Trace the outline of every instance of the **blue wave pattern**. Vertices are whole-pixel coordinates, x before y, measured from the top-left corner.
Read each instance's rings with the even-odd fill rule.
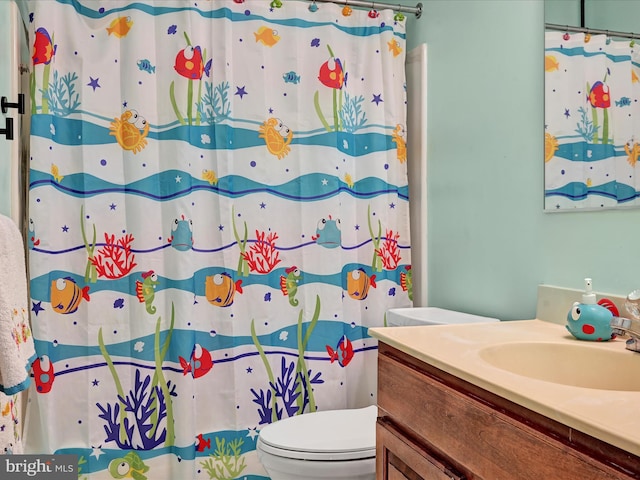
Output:
[[[327,4],[310,13],[308,2],[287,1],[278,9],[266,1],[236,2],[122,1],[57,0],[49,2],[29,1],[24,12],[32,49],[29,259],[32,324],[38,357],[27,415],[38,415],[42,422],[30,422],[24,441],[31,452],[75,453],[79,458],[80,478],[217,479],[268,479],[254,452],[258,434],[269,423],[308,412],[355,406],[363,397],[375,401],[377,347],[367,328],[384,325],[386,309],[411,305],[412,294],[406,159],[405,25],[388,10],[374,18],[361,9],[346,17],[339,6]]]
[[[552,211],[583,209],[598,209],[637,205],[640,197],[636,171],[640,148],[640,125],[635,119],[640,112],[639,54],[629,42],[613,41],[602,35],[568,34],[561,32],[547,32],[545,47],[545,210]]]

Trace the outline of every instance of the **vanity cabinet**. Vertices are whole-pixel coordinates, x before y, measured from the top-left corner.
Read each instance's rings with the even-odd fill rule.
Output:
[[[379,416],[376,428],[377,442],[377,480],[461,479],[508,480],[640,480],[640,457],[573,429],[436,368],[381,341],[379,345],[378,370],[378,396]],[[625,421],[621,412],[611,412],[611,417],[603,421]]]

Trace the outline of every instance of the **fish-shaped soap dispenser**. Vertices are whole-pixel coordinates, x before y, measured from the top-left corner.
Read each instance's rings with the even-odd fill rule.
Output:
[[[610,325],[611,320],[614,315],[618,317],[618,312],[614,303],[607,299],[603,299],[599,302],[596,301],[596,296],[592,289],[592,278],[585,278],[585,290],[582,296],[582,302],[574,302],[572,307],[567,316],[567,323],[566,328],[574,337],[581,340],[596,341],[607,341],[616,337]]]

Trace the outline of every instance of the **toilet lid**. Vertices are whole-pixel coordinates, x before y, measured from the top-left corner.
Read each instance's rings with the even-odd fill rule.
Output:
[[[258,445],[264,452],[283,457],[310,460],[351,460],[375,457],[375,427],[377,415],[376,405],[358,409],[353,409],[322,411],[291,417],[269,425],[261,430],[259,434]]]

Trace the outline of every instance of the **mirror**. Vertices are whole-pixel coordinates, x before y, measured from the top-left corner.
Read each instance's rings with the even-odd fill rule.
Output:
[[[547,27],[552,23],[554,28],[546,28],[545,41],[545,211],[570,211],[636,207],[640,206],[640,68],[640,35],[640,29],[630,20],[640,14],[640,2],[588,0],[545,0],[545,22]],[[586,28],[581,30],[570,27],[579,27],[583,21]]]

